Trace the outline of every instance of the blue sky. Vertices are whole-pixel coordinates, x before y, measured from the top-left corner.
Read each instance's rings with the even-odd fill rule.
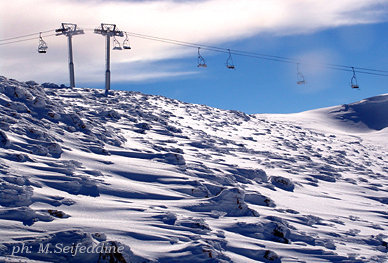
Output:
[[[341,1],[275,0],[242,0],[238,1],[220,0],[194,1],[104,1],[15,0],[0,3],[0,13],[3,22],[0,26],[0,39],[58,28],[61,22],[73,22],[85,29],[87,34],[73,38],[77,86],[99,88],[104,88],[104,38],[93,33],[93,29],[101,23],[116,23],[121,30],[195,43],[298,59],[310,63],[338,64],[352,66],[388,70],[388,0],[345,0]],[[306,85],[296,85],[296,65],[250,58],[233,55],[236,71],[225,68],[226,54],[201,50],[209,66],[205,69],[196,67],[197,50],[138,38],[130,37],[132,49],[128,51],[112,51],[112,89],[133,90],[221,108],[239,110],[249,113],[288,113],[341,104],[388,92],[388,77],[356,74],[361,90],[351,90],[350,83],[351,73],[310,66],[302,64],[299,68],[306,78]],[[68,83],[66,39],[47,35],[45,39],[49,46],[48,53],[44,56],[36,53],[36,41],[29,41],[8,45],[0,45],[0,74],[20,80],[34,80],[44,82]]]
[[[349,83],[353,73],[317,67],[312,70],[301,65],[300,69],[306,80],[306,85],[296,85],[296,68],[294,64],[290,64],[237,56],[232,56],[237,70],[230,70],[225,67],[227,55],[205,51],[201,52],[209,66],[205,69],[196,67],[196,50],[192,49],[192,57],[170,60],[164,60],[157,63],[157,67],[163,67],[170,64],[177,65],[184,71],[195,70],[199,74],[137,82],[122,82],[114,83],[113,88],[117,89],[138,91],[149,94],[155,94],[194,103],[204,104],[225,109],[234,109],[250,113],[289,113],[353,102],[372,96],[388,92],[388,77],[366,75],[357,72],[356,76],[361,90],[352,90]],[[388,70],[388,52],[387,48],[388,38],[388,22],[365,25],[347,26],[324,30],[308,34],[285,36],[260,35],[249,38],[222,44],[220,46],[236,49],[294,58],[305,58],[309,62],[320,62]]]

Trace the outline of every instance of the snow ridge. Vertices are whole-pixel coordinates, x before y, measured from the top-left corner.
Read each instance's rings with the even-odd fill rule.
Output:
[[[372,134],[381,135],[388,123],[369,117],[386,113],[388,98],[387,94],[337,108],[314,115],[314,122],[323,121],[332,114],[354,121],[355,117],[369,128],[368,133],[343,133],[321,127],[311,128],[302,117],[263,115],[249,115],[236,111],[228,111],[135,92],[114,91],[106,98],[102,90],[70,88],[49,83],[21,82],[0,76],[0,262],[113,262],[279,262],[387,262],[388,199],[388,147],[367,139]],[[92,246],[96,249],[91,253],[76,253],[71,251],[56,253],[38,253],[41,245],[54,252],[57,244],[64,246]],[[31,253],[14,251],[24,244],[30,247]],[[120,252],[102,252],[106,247],[123,248]]]

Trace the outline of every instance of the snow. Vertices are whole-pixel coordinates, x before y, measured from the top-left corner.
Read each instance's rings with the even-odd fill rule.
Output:
[[[21,82],[0,76],[0,262],[192,262],[387,262],[388,220],[387,198],[388,184],[388,111],[388,93],[354,103],[295,114],[278,115],[264,114],[247,115],[241,112],[223,110],[135,92],[113,91],[106,98],[102,90],[70,88],[49,83]],[[103,248],[120,248],[119,252],[102,251]],[[80,248],[92,247],[93,251],[81,253]],[[38,251],[43,246],[53,253]]]

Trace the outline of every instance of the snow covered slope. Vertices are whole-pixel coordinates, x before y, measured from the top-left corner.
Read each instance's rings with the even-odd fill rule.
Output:
[[[314,119],[321,121],[321,128],[327,126],[327,122],[330,122],[331,126],[347,132],[347,133],[351,131],[355,133],[360,132],[370,132],[370,130],[382,130],[388,127],[388,94],[381,95],[362,100],[363,101],[348,104],[310,111],[302,113],[302,118],[306,118],[306,115],[312,115]]]
[[[388,190],[387,99],[387,94],[349,105],[291,115],[253,115],[185,103],[163,97],[146,95],[134,92],[115,91],[106,98],[102,90],[84,89],[70,89],[50,84],[23,83],[0,76],[0,262],[386,262],[388,249]],[[339,115],[348,120],[362,120],[363,131],[349,129],[348,124],[338,120]],[[118,248],[113,253],[103,248]],[[81,247],[94,249],[90,251],[81,251]],[[386,116],[377,120],[373,116]]]
[[[330,112],[333,117],[344,121],[362,124],[365,128],[376,130],[380,130],[384,129],[388,127],[388,94],[382,95],[366,99],[356,103],[348,104],[337,107]]]

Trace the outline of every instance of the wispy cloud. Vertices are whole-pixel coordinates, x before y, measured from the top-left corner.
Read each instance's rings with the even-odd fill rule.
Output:
[[[387,0],[243,0],[236,1],[224,0],[190,1],[102,1],[93,0],[77,1],[48,0],[15,0],[11,1],[1,1],[0,6],[1,27],[0,38],[41,31],[59,26],[61,22],[77,23],[80,27],[92,29],[102,23],[116,23],[121,30],[176,39],[198,43],[218,43],[240,39],[262,33],[278,35],[304,34],[338,26],[373,23],[387,21],[387,16]],[[1,64],[3,74],[22,79],[46,79],[49,75],[51,80],[66,81],[67,77],[66,58],[66,42],[64,37],[48,38],[49,50],[44,60],[35,53],[36,47],[34,42],[30,42],[4,46],[0,46],[0,54],[6,61]],[[104,45],[102,38],[89,31],[87,36],[76,36],[74,40],[77,66],[84,74],[77,79],[86,80],[91,78],[96,69],[103,71]],[[138,61],[149,61],[180,57],[189,54],[187,50],[140,39],[133,42],[133,50],[128,56],[113,54],[113,61],[127,66]],[[167,77],[179,73],[175,72],[147,72],[146,68],[141,72],[137,71],[138,77],[132,75],[132,79],[145,79],[149,76]],[[33,70],[20,71],[33,65]],[[125,79],[121,72],[117,79]]]

